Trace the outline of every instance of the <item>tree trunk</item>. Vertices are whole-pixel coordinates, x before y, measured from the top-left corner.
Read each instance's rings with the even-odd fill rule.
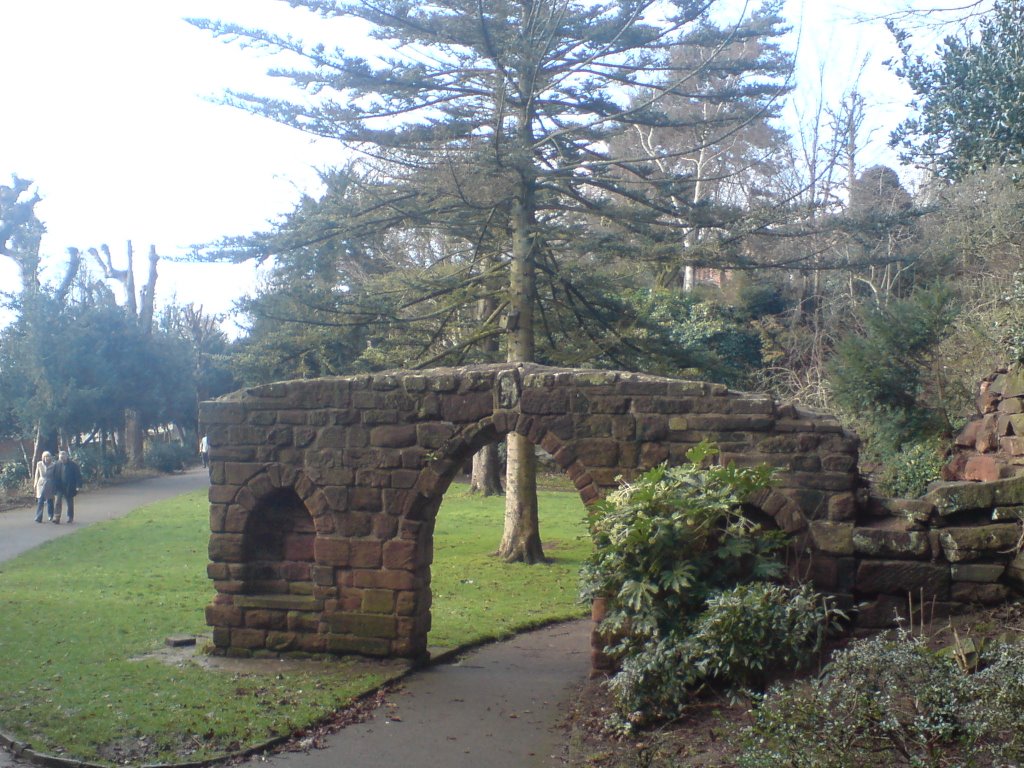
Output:
[[[541,563],[546,561],[539,533],[539,520],[536,487],[536,457],[533,444],[524,436],[517,433],[510,433],[507,439],[507,482],[504,527],[503,537],[497,554],[507,562]]]
[[[125,447],[128,465],[133,468],[138,469],[144,467],[144,432],[139,421],[138,412],[134,409],[125,409],[125,434],[126,442]]]
[[[487,497],[501,494],[502,490],[501,486],[498,444],[492,443],[479,451],[473,456],[470,488],[470,492]]]
[[[534,188],[531,179],[524,175],[512,209],[512,256],[510,288],[510,313],[508,325],[508,362],[532,362],[534,358],[534,316],[536,237],[534,222]],[[536,460],[533,446],[526,437],[516,433],[510,433],[507,438],[506,496],[504,530],[497,555],[508,562],[540,563],[545,560],[540,537],[536,487]]]

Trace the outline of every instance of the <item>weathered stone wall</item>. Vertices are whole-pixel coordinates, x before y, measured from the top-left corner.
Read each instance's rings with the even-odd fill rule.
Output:
[[[989,482],[1019,474],[1024,470],[1024,368],[1000,368],[981,382],[976,403],[978,413],[954,439],[954,454],[943,470],[943,479],[951,481],[965,480]]]
[[[448,484],[475,451],[515,430],[546,450],[574,484],[584,502],[596,500],[621,476],[628,477],[662,462],[683,463],[686,451],[703,438],[717,442],[724,460],[746,466],[766,463],[778,468],[776,485],[748,500],[792,536],[791,572],[833,595],[861,629],[888,626],[912,604],[928,603],[929,616],[955,612],[973,603],[996,603],[1024,586],[1024,561],[1016,556],[1024,505],[1024,479],[946,485],[921,500],[869,500],[857,474],[857,438],[843,431],[835,418],[777,404],[769,396],[734,392],[721,385],[618,372],[550,369],[540,366],[496,365],[276,383],[203,404],[200,415],[211,444],[209,573],[217,593],[206,613],[217,649],[231,655],[327,653],[418,657],[425,654],[430,621],[433,522]],[[603,661],[595,635],[595,664]]]
[[[201,418],[211,446],[211,526],[209,574],[218,593],[206,613],[217,649],[232,654],[349,652],[417,657],[425,653],[430,621],[430,571],[434,517],[450,481],[473,452],[515,430],[546,450],[571,479],[585,503],[600,497],[620,475],[627,477],[664,461],[682,462],[688,449],[704,438],[718,442],[724,460],[743,465],[767,463],[779,468],[778,485],[751,500],[804,548],[810,545],[809,524],[814,520],[836,525],[855,518],[858,506],[857,441],[831,417],[777,405],[769,396],[734,392],[720,385],[617,372],[548,369],[540,366],[499,365],[287,382],[258,387],[202,405]],[[283,541],[277,549],[266,531],[280,529]]]

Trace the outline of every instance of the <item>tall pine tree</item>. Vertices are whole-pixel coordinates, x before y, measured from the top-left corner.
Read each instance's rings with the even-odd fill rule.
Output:
[[[787,92],[787,60],[752,58],[743,77],[726,81],[720,91],[709,87],[704,73],[716,54],[752,22],[766,40],[784,33],[775,3],[730,27],[711,24],[711,12],[724,4],[713,0],[610,0],[601,4],[568,0],[437,0],[416,4],[401,0],[291,0],[290,4],[332,19],[353,19],[368,25],[380,48],[376,56],[356,56],[337,46],[307,45],[293,38],[222,22],[193,19],[193,24],[229,39],[278,50],[304,65],[271,71],[303,91],[292,101],[239,92],[228,95],[226,102],[317,135],[335,138],[372,161],[393,187],[392,207],[408,207],[416,197],[433,196],[433,209],[476,229],[478,240],[497,220],[507,233],[505,293],[505,352],[508,362],[534,362],[538,272],[557,272],[560,256],[590,244],[598,249],[615,237],[647,237],[684,244],[685,235],[705,212],[699,203],[681,210],[672,189],[691,185],[691,179],[662,172],[682,153],[678,148],[645,146],[641,152],[615,138],[631,130],[693,126],[694,112],[668,108],[680,100],[757,102],[767,109]],[[536,507],[534,448],[524,437],[509,436],[506,526],[499,554],[506,559],[536,562],[543,559]],[[697,31],[711,59],[671,55]],[[734,135],[738,125],[727,121],[701,140],[708,143]]]

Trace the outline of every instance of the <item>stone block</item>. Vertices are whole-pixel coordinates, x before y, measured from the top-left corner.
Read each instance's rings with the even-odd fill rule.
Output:
[[[951,576],[954,582],[991,583],[999,582],[1008,567],[1005,563],[955,563],[951,565]]]
[[[463,423],[477,421],[491,415],[494,410],[494,398],[492,392],[472,392],[446,395],[441,401],[441,417],[446,421],[454,423]]]
[[[249,628],[264,629],[271,630],[275,629],[282,630],[287,628],[287,613],[284,611],[250,610],[245,612],[245,626]]]
[[[334,655],[355,654],[378,657],[385,657],[390,655],[391,649],[391,643],[385,639],[346,636],[329,634],[326,638],[326,650]]]
[[[230,636],[230,644],[233,648],[250,650],[265,648],[267,631],[259,629],[232,629]]]
[[[832,472],[851,473],[857,471],[857,456],[848,454],[834,453],[821,457],[821,465],[824,470]]]
[[[932,504],[939,515],[945,517],[962,511],[984,509],[989,509],[995,505],[997,483],[976,483],[963,481],[946,483],[933,488],[923,497],[924,501]],[[1004,483],[1009,481],[1000,481]]]
[[[991,454],[969,456],[965,464],[962,475],[964,480],[983,482],[991,482],[999,479],[1003,476],[1004,462],[996,456]]]
[[[277,610],[320,611],[323,606],[322,601],[310,595],[268,594],[258,595],[236,595],[234,599],[236,605],[241,608],[260,610]]]
[[[933,599],[944,600],[948,599],[950,582],[950,571],[948,565],[911,561],[885,560],[865,560],[860,562],[856,576],[856,591],[862,594],[894,594],[901,595],[909,593],[917,596],[923,593],[924,599],[929,600]]]
[[[617,441],[610,439],[581,439],[572,444],[574,451],[574,458],[589,467],[617,467],[619,459],[619,445]]]
[[[392,639],[397,637],[397,617],[374,614],[352,613],[339,613],[327,617],[327,622],[332,633],[355,636],[365,638],[383,638]]]
[[[873,557],[909,559],[927,559],[932,555],[928,532],[857,527],[853,532],[852,539],[857,553]]]
[[[1019,552],[1010,562],[1007,566],[1004,575],[1005,580],[1019,592],[1024,591],[1024,553]]]
[[[411,424],[401,424],[392,426],[379,426],[370,430],[370,445],[375,447],[398,448],[409,447],[417,444],[417,425]]]
[[[355,487],[350,489],[349,494],[349,508],[361,512],[377,512],[381,511],[383,505],[381,489],[373,487]]]
[[[835,555],[852,555],[854,551],[854,527],[852,523],[838,523],[822,521],[814,521],[809,524],[809,531],[814,549],[824,554]]]
[[[416,577],[412,572],[405,570],[392,570],[382,569],[378,570],[368,569],[360,569],[351,572],[352,580],[352,586],[365,589],[378,588],[396,591],[413,590],[418,586]]]
[[[412,591],[405,590],[395,593],[395,613],[401,617],[414,616],[417,612],[417,606],[416,593]]]
[[[244,616],[241,609],[231,605],[208,605],[205,609],[205,616],[207,625],[217,627],[242,627],[244,624]]]
[[[987,605],[995,605],[1006,601],[1010,595],[1010,588],[1003,584],[990,584],[962,582],[952,584],[951,599],[957,602]]]
[[[420,564],[418,556],[418,547],[416,541],[403,540],[386,541],[383,546],[383,566],[388,569],[413,570]]]
[[[360,608],[363,613],[374,614],[392,614],[395,610],[395,594],[392,590],[376,589],[368,589],[363,591],[362,595]]]
[[[951,562],[962,562],[986,558],[990,558],[994,555],[1011,553],[1015,551],[1021,535],[1021,527],[1016,523],[1003,523],[982,526],[945,528],[939,531],[939,540],[946,558]]]
[[[827,508],[827,515],[829,520],[836,521],[851,521],[855,519],[859,510],[859,507],[856,494],[851,492],[833,494],[828,497]]]
[[[350,556],[349,565],[353,568],[379,568],[382,564],[382,542],[378,540],[350,540]]]
[[[351,544],[349,538],[337,537],[317,536],[314,542],[314,557],[317,563],[330,566],[348,566],[351,558]]]
[[[1002,437],[999,442],[1000,452],[1014,457],[1024,456],[1024,436],[1014,436],[1012,437]]]
[[[208,545],[209,560],[216,562],[244,562],[244,540],[241,534],[211,534]]]

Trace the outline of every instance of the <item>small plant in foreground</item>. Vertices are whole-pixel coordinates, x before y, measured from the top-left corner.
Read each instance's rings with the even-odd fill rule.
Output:
[[[926,767],[960,766],[964,768],[1019,765],[1024,754],[1024,650],[1020,646],[1003,644],[983,654],[981,671],[971,675],[949,655],[931,652],[922,639],[903,632],[894,638],[881,636],[855,643],[838,655],[823,677],[801,687],[773,689],[754,709],[754,724],[745,735],[745,749],[739,764],[744,768],[787,766],[794,768],[867,768],[880,765]]]
[[[797,588],[762,582],[738,586],[713,597],[684,633],[676,632],[647,644],[624,658],[620,671],[608,684],[624,719],[622,725],[639,725],[653,718],[675,717],[698,690],[707,685],[720,685],[730,690],[760,688],[772,670],[802,668],[820,651],[828,628],[838,616],[823,598],[807,586]]]

